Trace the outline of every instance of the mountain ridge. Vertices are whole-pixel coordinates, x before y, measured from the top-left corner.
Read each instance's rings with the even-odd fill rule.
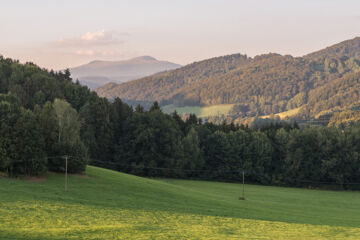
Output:
[[[74,79],[78,79],[80,83],[87,86],[92,89],[103,85],[110,82],[120,83],[139,78],[159,72],[167,71],[181,67],[181,65],[167,61],[162,61],[158,60],[153,57],[149,56],[141,56],[126,60],[114,61],[95,60],[88,63],[70,69],[71,74]]]
[[[303,117],[311,117],[323,111],[330,110],[325,107],[319,107],[312,109],[308,101],[317,106],[327,106],[331,109],[347,107],[351,101],[358,102],[360,94],[346,89],[340,93],[345,101],[338,101],[339,104],[327,104],[327,101],[335,101],[331,94],[335,94],[327,86],[331,86],[336,79],[339,87],[342,84],[354,88],[360,87],[356,82],[360,68],[360,38],[357,37],[309,54],[302,57],[294,57],[290,55],[282,55],[274,53],[259,55],[252,58],[245,55],[236,54],[208,59],[190,64],[175,70],[157,74],[116,85],[109,85],[96,89],[97,93],[103,97],[112,98],[119,97],[128,103],[135,105],[139,103],[149,105],[154,101],[158,101],[163,106],[171,104],[179,107],[190,106],[209,106],[219,104],[235,104],[231,115],[232,119],[253,117],[274,114],[301,107],[299,114]],[[320,89],[325,98],[315,89]],[[349,98],[350,91],[353,97]],[[340,103],[346,102],[346,106]]]
[[[360,56],[360,37],[355,37],[355,38],[343,41],[339,43],[329,46],[325,48],[308,54],[304,56],[304,57],[313,59],[331,57],[337,57],[342,56],[359,58]]]

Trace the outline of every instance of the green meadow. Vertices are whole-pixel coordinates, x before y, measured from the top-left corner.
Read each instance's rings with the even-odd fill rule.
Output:
[[[64,174],[48,173],[44,178],[34,179],[16,179],[0,178],[0,239],[169,239],[360,239],[360,193],[347,191],[343,192],[249,185],[245,186],[246,200],[239,200],[242,188],[241,184],[167,179],[147,179],[96,167],[88,166],[85,175],[69,175],[69,192],[64,192]]]
[[[194,114],[198,117],[203,118],[201,117],[222,116],[227,116],[232,109],[234,105],[235,104],[222,104],[200,107],[202,106],[193,106],[177,107],[172,104],[168,104],[170,105],[163,106],[162,109],[164,113],[168,113],[169,114],[174,112],[175,110],[179,115],[186,114]],[[274,114],[274,116],[277,116],[281,118],[279,119],[284,119],[288,117],[292,117],[298,114],[301,108],[301,107],[290,110]],[[272,115],[265,115],[259,117],[264,119],[272,117],[270,116]]]
[[[277,116],[281,118],[279,119],[284,119],[288,117],[291,117],[295,116],[300,112],[301,108],[300,106],[299,108],[297,108],[286,111],[274,114],[274,116]],[[270,115],[266,115],[264,116],[260,116],[260,118],[267,119],[265,118],[269,118],[272,116]]]
[[[172,113],[176,110],[178,114],[182,115],[183,114],[196,114],[196,116],[201,118],[204,117],[228,115],[229,111],[233,108],[234,104],[223,104],[208,106],[200,107],[202,106],[194,106],[176,107],[172,104],[162,107],[162,110],[166,113]]]

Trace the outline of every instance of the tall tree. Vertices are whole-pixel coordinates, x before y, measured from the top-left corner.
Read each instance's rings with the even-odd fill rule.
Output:
[[[48,101],[48,103],[47,101],[41,110],[41,111],[38,117],[41,130],[45,143],[45,150],[48,156],[55,156],[54,147],[59,140],[58,136],[59,132],[59,125],[57,115],[52,103]]]
[[[200,150],[200,141],[196,130],[192,127],[184,138],[183,140],[184,154],[184,159],[183,168],[193,170],[198,169],[202,169],[204,164],[201,148]]]
[[[29,110],[24,110],[20,117],[17,121],[14,127],[14,133],[16,141],[17,156],[14,160],[13,158],[12,171],[13,174],[26,175],[38,175],[44,173],[47,169],[47,161],[46,154],[44,150],[44,140],[39,126],[34,114]]]
[[[17,120],[21,115],[21,111],[19,101],[14,95],[10,94],[0,94],[0,169],[10,174],[12,173],[12,166],[13,160],[17,158],[16,140],[14,134],[13,128],[17,121]]]
[[[80,126],[79,117],[75,109],[72,108],[69,103],[63,100],[55,99],[53,106],[57,117],[58,127],[58,140],[54,147],[56,155],[61,156],[65,156],[70,155],[69,161],[68,172],[81,172],[85,170],[86,165],[88,161],[88,155],[87,150],[80,138]],[[50,165],[50,169],[56,171],[64,171],[64,162],[62,158],[49,158]]]

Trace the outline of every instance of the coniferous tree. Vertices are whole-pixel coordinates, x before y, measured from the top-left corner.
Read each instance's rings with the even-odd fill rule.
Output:
[[[44,150],[44,140],[38,122],[37,122],[34,114],[29,110],[24,110],[20,117],[18,119],[14,127],[14,133],[16,150],[16,158],[11,159],[13,160],[11,172],[14,175],[37,175],[45,173],[47,169],[47,161],[46,154]]]
[[[152,106],[151,106],[149,110],[150,112],[155,111],[161,111],[160,107],[157,101],[155,101]]]

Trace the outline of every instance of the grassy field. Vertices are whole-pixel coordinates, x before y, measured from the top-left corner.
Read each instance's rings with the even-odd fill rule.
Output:
[[[187,114],[196,114],[197,117],[205,117],[223,115],[227,115],[232,108],[234,104],[222,104],[209,106],[199,107],[201,106],[196,106],[176,107],[171,104],[172,105],[167,105],[161,108],[166,113],[171,113],[175,111],[175,110],[181,115],[186,113]]]
[[[360,239],[360,192],[340,192],[246,185],[246,201],[238,200],[241,189],[240,184],[198,181],[176,180],[158,180],[142,178],[94,167],[87,167],[86,176],[72,175],[69,179],[69,191],[65,193],[63,189],[64,177],[60,174],[48,174],[45,179],[20,180],[0,178],[0,239],[200,239]]]
[[[176,110],[180,115],[185,114],[196,114],[197,117],[201,117],[220,116],[224,115],[227,116],[229,112],[230,112],[234,105],[235,104],[222,104],[202,107],[198,106],[197,106],[175,107],[175,106],[171,104],[169,105],[163,106],[162,109],[164,112],[169,114],[174,112]],[[282,119],[286,119],[285,118],[294,116],[300,112],[301,106],[300,108],[296,108],[291,110],[279,113],[274,114],[274,116],[279,116],[281,120]],[[261,119],[270,118],[270,115],[266,115],[264,116],[260,116]]]
[[[274,116],[279,116],[281,120],[282,119],[285,119],[286,117],[290,117],[294,116],[298,114],[301,108],[301,107],[293,109],[292,109],[288,111],[286,111],[279,113],[274,114]],[[267,118],[270,118],[270,115],[266,115],[264,116],[259,117],[265,119]]]

